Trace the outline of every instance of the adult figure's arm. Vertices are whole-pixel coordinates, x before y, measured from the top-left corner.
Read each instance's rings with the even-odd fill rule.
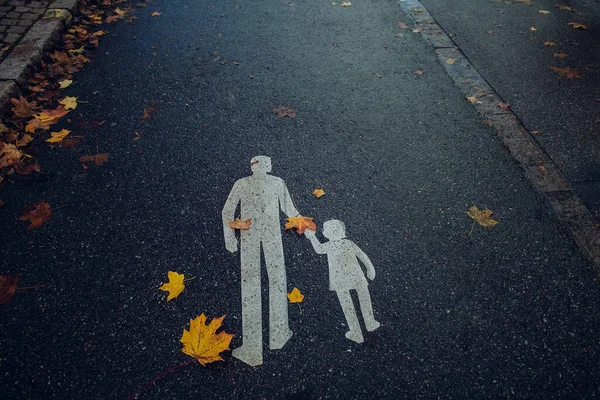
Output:
[[[222,217],[225,245],[227,250],[233,253],[238,250],[238,243],[235,235],[235,231],[229,226],[229,222],[234,220],[236,210],[241,198],[240,184],[238,180],[234,185],[226,201],[222,211]]]
[[[282,211],[288,218],[295,217],[299,216],[300,214],[296,208],[292,200],[286,185],[282,179],[281,183],[281,187],[279,195],[279,199],[280,207]]]

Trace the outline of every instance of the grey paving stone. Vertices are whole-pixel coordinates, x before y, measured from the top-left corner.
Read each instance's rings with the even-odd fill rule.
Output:
[[[34,21],[32,20],[20,20],[18,26],[28,27],[33,24]]]
[[[15,7],[13,11],[21,13],[28,12],[30,8],[28,7],[18,6],[16,7]]]
[[[12,6],[23,6],[25,5],[25,1],[21,0],[11,0],[8,4]]]
[[[9,26],[4,25],[0,25],[0,32],[5,32],[8,27]]]
[[[15,25],[8,28],[7,31],[9,33],[25,33],[27,29],[26,27],[22,26]]]
[[[5,38],[4,40],[9,43],[15,42],[15,41],[19,40],[22,36],[22,35],[14,33],[8,33]]]
[[[6,25],[10,26],[15,25],[18,23],[18,19],[14,19],[6,17],[1,22],[2,25]]]
[[[14,11],[10,11],[12,12],[7,13],[6,17],[9,18],[13,18],[17,19],[20,18],[21,15],[22,14]]]
[[[27,20],[35,20],[35,19],[39,18],[39,14],[29,13],[24,13],[21,18]]]

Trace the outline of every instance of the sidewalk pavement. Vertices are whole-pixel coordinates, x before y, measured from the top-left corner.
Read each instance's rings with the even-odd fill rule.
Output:
[[[19,92],[19,84],[22,83],[29,69],[35,66],[45,52],[51,47],[66,24],[70,23],[73,15],[77,11],[78,0],[37,1],[33,0],[0,0],[0,111],[5,108],[15,94]]]

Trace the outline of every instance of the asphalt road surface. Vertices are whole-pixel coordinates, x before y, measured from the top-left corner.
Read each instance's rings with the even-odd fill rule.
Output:
[[[225,249],[220,212],[235,181],[250,174],[250,159],[258,154],[272,157],[274,175],[284,179],[299,213],[316,218],[321,242],[323,221],[337,218],[345,223],[348,235],[372,260],[377,276],[369,286],[379,330],[366,333],[362,345],[345,339],[346,323],[335,292],[329,291],[327,257],[315,253],[308,239],[293,232],[282,233],[289,291],[295,286],[306,296],[301,308],[290,303],[289,318],[293,336],[281,350],[268,350],[267,275],[263,268],[264,365],[251,367],[225,353],[225,361],[203,367],[196,362],[168,373],[139,393],[139,398],[291,398],[590,398],[599,395],[600,292],[591,267],[554,217],[548,203],[534,191],[493,130],[488,128],[454,85],[423,38],[395,24],[408,19],[397,1],[356,0],[350,8],[327,2],[173,0],[138,9],[136,22],[111,25],[91,64],[75,76],[75,83],[62,93],[84,100],[71,115],[73,133],[86,136],[79,149],[47,149],[38,161],[51,175],[49,181],[5,189],[0,246],[5,272],[19,275],[21,285],[46,284],[43,289],[18,291],[11,303],[0,308],[0,381],[4,398],[125,399],[162,372],[187,360],[179,340],[191,317],[225,315],[224,330],[236,334],[231,347],[241,345],[240,259]],[[56,208],[53,221],[32,232],[14,218],[25,205],[44,199]],[[179,297],[167,304],[166,293],[158,290],[170,269],[194,278]],[[465,212],[473,205],[493,210],[499,225],[490,228],[474,225]],[[109,152],[109,163],[83,171],[79,155]],[[293,108],[296,118],[278,117],[271,112],[278,106]],[[145,107],[157,108],[150,120],[139,119]],[[310,193],[320,187],[327,193],[318,199]],[[107,121],[100,127],[90,127],[90,121]]]

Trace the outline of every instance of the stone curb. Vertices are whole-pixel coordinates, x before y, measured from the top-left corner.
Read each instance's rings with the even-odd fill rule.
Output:
[[[531,135],[512,111],[499,108],[497,103],[505,103],[497,93],[480,74],[458,47],[418,0],[401,0],[401,5],[405,12],[413,19],[421,33],[434,47],[437,57],[455,83],[467,97],[475,97],[473,105],[484,118],[486,123],[496,129],[503,143],[508,149],[513,157],[523,169],[526,177],[532,185],[548,199],[557,217],[570,232],[583,252],[594,264],[596,274],[600,275],[600,231],[592,214],[574,192],[562,173]],[[451,57],[453,62],[447,63]]]
[[[0,111],[6,110],[10,105],[10,99],[20,94],[20,85],[23,84],[28,72],[38,64],[45,52],[53,46],[63,29],[71,24],[73,15],[77,13],[79,0],[58,0],[50,4],[49,8],[41,19],[37,20],[21,40],[18,45],[14,47],[0,65]]]

